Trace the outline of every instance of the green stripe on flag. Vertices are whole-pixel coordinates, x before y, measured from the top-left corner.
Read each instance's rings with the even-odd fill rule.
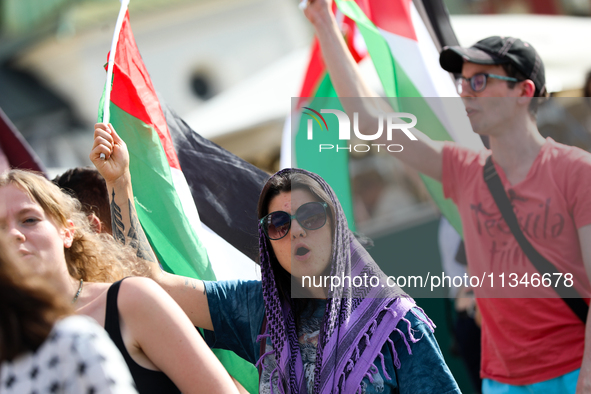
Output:
[[[340,0],[335,0],[340,11],[354,21],[363,37],[368,51],[375,66],[385,91],[387,97],[391,98],[398,97],[397,86],[395,67],[395,60],[390,52],[388,44],[381,35],[376,27],[367,17],[354,1]]]
[[[323,115],[327,123],[328,131],[319,127],[314,129],[314,138],[312,142],[307,139],[307,119],[312,119],[307,115],[301,114],[295,139],[295,155],[297,166],[320,175],[334,190],[340,202],[348,221],[349,228],[355,232],[355,226],[349,169],[349,157],[347,151],[336,153],[332,152],[323,154],[319,151],[319,144],[330,144],[335,146],[339,144],[338,132],[339,128],[337,118],[333,115]],[[327,73],[317,90],[316,96],[307,106],[320,112],[321,109],[334,109],[343,110]]]
[[[161,264],[167,272],[207,280],[215,280],[215,276],[209,262],[206,250],[188,222],[173,184],[170,168],[159,138],[153,127],[132,116],[112,103],[110,103],[111,122],[128,147],[130,158],[130,169],[138,218]]]
[[[338,7],[341,12],[356,22],[358,28],[363,37],[372,60],[383,86],[385,92],[389,99],[394,111],[411,113],[417,116],[418,122],[417,128],[434,140],[447,141],[452,141],[451,137],[431,108],[426,100],[422,98],[419,91],[392,54],[388,43],[377,28],[367,17],[354,1],[340,0],[335,0]],[[461,220],[456,206],[451,200],[445,199],[441,184],[431,178],[421,175],[424,182],[432,197],[442,213],[460,234],[462,234]]]

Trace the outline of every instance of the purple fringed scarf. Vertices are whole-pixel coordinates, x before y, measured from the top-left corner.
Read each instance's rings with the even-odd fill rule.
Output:
[[[335,208],[335,229],[332,248],[331,276],[376,276],[380,278],[380,286],[356,287],[344,286],[333,290],[327,301],[324,321],[317,348],[314,388],[314,393],[353,393],[357,392],[364,376],[371,370],[376,357],[383,357],[380,352],[386,341],[390,343],[395,364],[399,368],[401,364],[389,335],[395,330],[402,336],[410,354],[410,348],[406,335],[395,327],[402,319],[408,323],[408,338],[413,342],[419,341],[411,334],[410,323],[403,317],[416,303],[399,288],[391,288],[386,285],[386,277],[348,228],[347,221],[341,206],[332,189],[320,176],[301,169],[284,169],[273,176],[287,172],[304,174],[315,180],[330,197]],[[279,391],[283,394],[307,393],[306,385],[293,312],[288,303],[281,304],[271,265],[268,251],[271,247],[259,224],[259,239],[263,294],[266,310],[267,332],[271,338],[278,367],[271,374],[271,383],[276,372],[279,376]],[[434,324],[428,319],[426,323],[433,330]],[[269,353],[261,355],[260,363]]]

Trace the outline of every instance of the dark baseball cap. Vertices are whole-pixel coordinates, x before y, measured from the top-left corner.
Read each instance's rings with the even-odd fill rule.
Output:
[[[516,38],[508,37],[492,36],[479,41],[470,48],[465,48],[458,46],[448,46],[444,47],[440,55],[440,64],[442,68],[449,72],[456,74],[461,74],[464,61],[472,62],[477,64],[494,65],[505,64],[510,63],[527,78],[534,82],[536,90],[536,95],[541,96],[545,95],[545,72],[544,65],[540,57],[534,48],[528,43]]]

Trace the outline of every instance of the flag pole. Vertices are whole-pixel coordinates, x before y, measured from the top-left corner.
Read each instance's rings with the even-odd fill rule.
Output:
[[[109,123],[110,119],[110,112],[109,108],[112,83],[112,78],[115,55],[121,29],[124,18],[127,11],[130,0],[120,0],[121,4],[115,28],[109,55],[106,80],[103,113],[103,123]]]

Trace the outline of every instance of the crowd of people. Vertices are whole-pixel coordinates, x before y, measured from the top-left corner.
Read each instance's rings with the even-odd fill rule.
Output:
[[[72,170],[50,182],[40,174],[14,169],[0,175],[0,393],[155,393],[246,392],[224,368],[209,348],[229,349],[258,367],[260,393],[460,393],[434,336],[435,325],[415,301],[400,289],[387,286],[310,286],[302,277],[369,274],[385,281],[385,276],[364,247],[364,240],[350,231],[343,210],[332,188],[320,176],[301,169],[286,168],[269,177],[260,194],[258,208],[260,281],[202,281],[163,272],[137,219],[126,145],[111,125],[98,123],[89,157],[97,169]],[[537,98],[546,97],[544,64],[532,46],[516,38],[494,36],[480,41],[470,48],[447,47],[440,53],[440,67],[457,76],[457,85],[474,132],[489,137],[490,149],[474,151],[450,142],[433,141],[416,129],[411,129],[418,141],[404,141],[404,150],[395,157],[441,183],[446,196],[456,202],[462,221],[468,271],[474,276],[500,269],[522,274],[540,271],[539,259],[559,272],[572,274],[576,298],[564,296],[561,289],[549,289],[544,298],[507,298],[474,289],[482,333],[480,374],[483,393],[591,393],[591,338],[587,304],[591,291],[591,181],[591,153],[542,138],[536,126]],[[317,34],[330,77],[340,97],[378,97],[365,83],[340,33],[329,0],[312,0],[303,11]],[[362,100],[343,103],[348,111],[362,112],[361,118],[374,125],[376,111]],[[559,225],[546,232],[527,222],[533,217],[559,218]],[[504,195],[510,212],[499,203]]]

